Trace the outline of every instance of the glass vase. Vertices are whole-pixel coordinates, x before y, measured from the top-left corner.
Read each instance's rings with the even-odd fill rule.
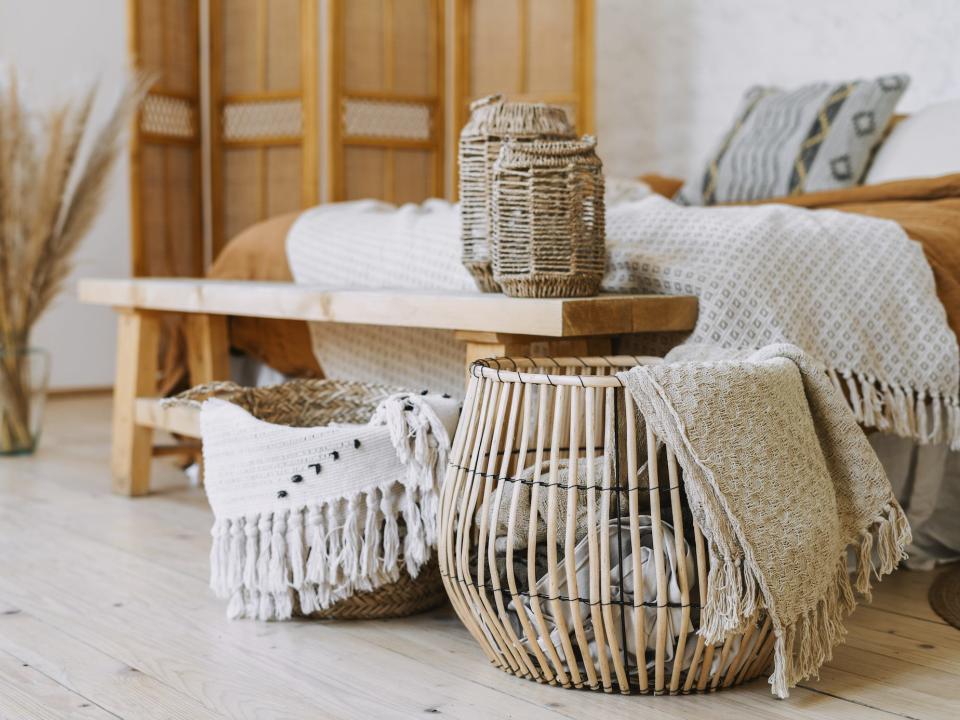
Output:
[[[0,346],[0,456],[31,454],[35,451],[40,432],[43,412],[47,394],[49,374],[49,353],[37,348]]]

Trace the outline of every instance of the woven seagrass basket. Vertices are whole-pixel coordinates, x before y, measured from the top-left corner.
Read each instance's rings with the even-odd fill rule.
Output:
[[[562,108],[538,103],[503,102],[501,95],[493,95],[471,103],[471,117],[461,132],[459,143],[459,189],[463,254],[463,262],[474,277],[479,288],[485,292],[499,292],[492,275],[489,229],[492,168],[499,155],[502,144],[508,137],[521,144],[538,140],[572,138],[576,135]]]
[[[440,571],[457,614],[492,662],[520,677],[562,686],[625,693],[676,694],[725,688],[759,676],[770,664],[775,637],[769,619],[761,615],[754,626],[714,647],[697,634],[710,565],[703,533],[693,520],[683,492],[683,478],[676,457],[663,446],[645,423],[614,373],[657,358],[599,357],[595,358],[504,358],[476,362],[453,446],[441,500],[439,548]]]
[[[605,212],[602,164],[595,152],[595,139],[586,135],[581,141],[541,141],[521,144],[510,141],[504,145],[494,167],[491,226],[494,280],[506,295],[520,297],[564,297],[596,295],[605,272]]]
[[[314,427],[336,423],[366,423],[381,400],[401,390],[389,387],[357,382],[326,379],[300,379],[269,387],[243,387],[231,382],[214,382],[198,386],[178,396],[178,400],[196,402],[215,397],[238,405],[255,417],[266,422],[294,427]],[[447,601],[435,556],[423,566],[415,579],[411,577],[404,566],[397,581],[367,592],[360,592],[325,609],[309,614],[314,618],[363,619],[401,617],[429,610]],[[402,547],[403,524],[401,519],[400,527]]]

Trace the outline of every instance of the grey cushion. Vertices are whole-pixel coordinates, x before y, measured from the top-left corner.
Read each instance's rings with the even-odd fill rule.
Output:
[[[909,81],[907,75],[891,75],[875,79],[841,83],[816,83],[790,91],[756,86],[747,91],[735,117],[735,121],[706,163],[706,167],[688,180],[674,198],[679,202],[693,206],[763,199],[852,186],[861,183],[872,155]]]

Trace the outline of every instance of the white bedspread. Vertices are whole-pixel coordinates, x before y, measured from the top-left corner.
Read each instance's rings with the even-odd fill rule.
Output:
[[[815,211],[778,205],[718,208],[684,208],[656,195],[642,200],[611,205],[607,217],[608,270],[603,286],[606,291],[698,295],[700,315],[690,341],[740,349],[758,348],[776,342],[794,343],[822,363],[849,395],[853,411],[861,423],[925,442],[947,441],[960,446],[960,353],[935,289],[933,276],[920,247],[894,222],[828,210]],[[330,205],[307,210],[291,228],[286,245],[295,281],[341,287],[374,287],[473,290],[472,279],[461,265],[457,207],[433,199],[419,206],[394,207],[374,200]],[[359,329],[317,324],[311,328],[318,360],[331,376],[455,392],[462,389],[462,354],[448,332],[377,328]]]
[[[289,231],[286,249],[295,282],[357,288],[441,289],[478,292],[474,280],[460,262],[459,207],[441,200],[430,200],[420,205],[407,204],[399,208],[373,199],[319,206],[304,212]],[[329,377],[404,387],[414,390],[429,389],[461,396],[464,383],[464,350],[449,331],[370,326],[351,326],[329,323],[312,323],[310,327],[315,355]]]

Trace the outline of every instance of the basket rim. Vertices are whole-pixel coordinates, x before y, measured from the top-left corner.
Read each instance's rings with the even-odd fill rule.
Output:
[[[588,387],[624,387],[623,382],[615,375],[591,375],[524,372],[522,368],[536,368],[552,366],[558,368],[612,368],[618,371],[628,370],[638,365],[649,365],[663,363],[663,358],[652,356],[618,355],[604,355],[606,356],[510,357],[501,357],[478,359],[471,364],[470,373],[473,378],[482,378],[503,383],[510,383]]]

